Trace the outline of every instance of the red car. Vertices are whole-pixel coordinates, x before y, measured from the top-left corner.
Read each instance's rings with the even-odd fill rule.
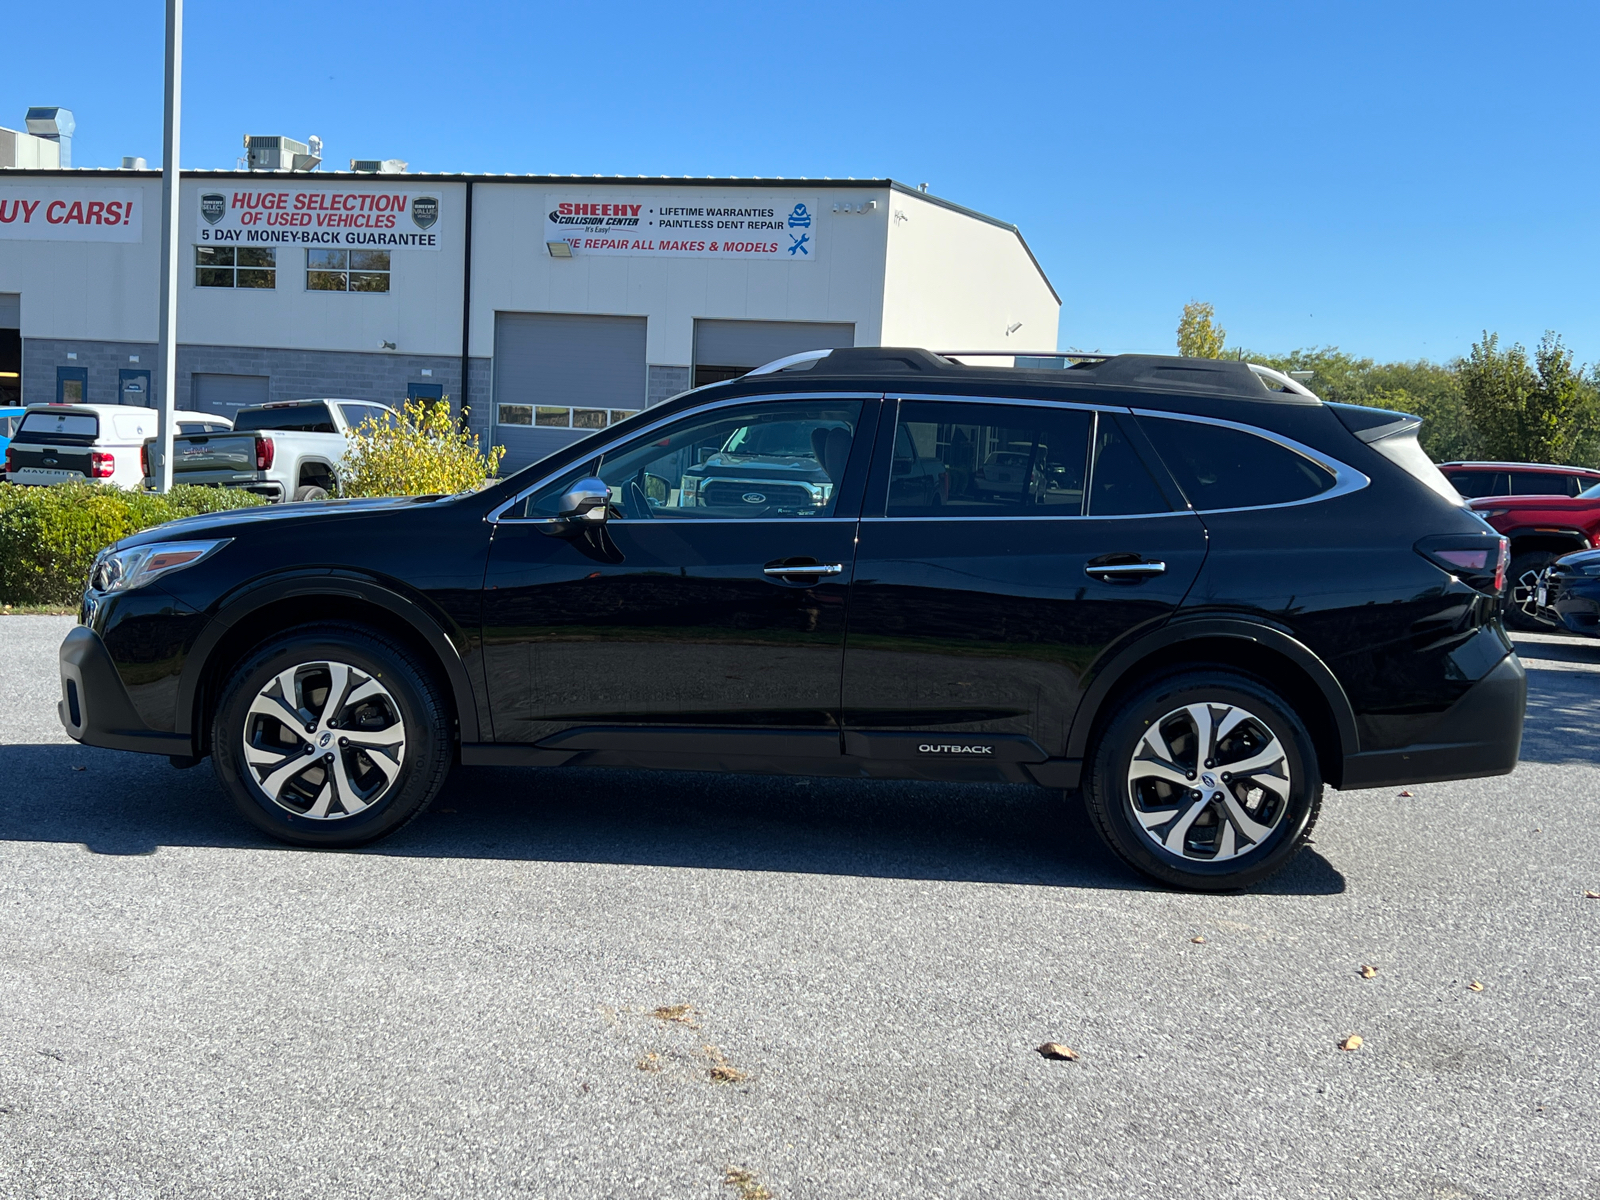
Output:
[[[1600,548],[1600,479],[1578,495],[1494,495],[1471,500],[1468,505],[1494,528],[1511,540],[1511,557],[1504,603],[1506,624],[1523,629],[1543,628],[1536,594],[1540,575],[1556,558],[1578,550]],[[1563,473],[1573,473],[1579,468],[1560,468]]]
[[[1600,482],[1600,470],[1581,467],[1525,463],[1461,461],[1442,463],[1439,468],[1461,496],[1470,499],[1501,496],[1549,495],[1574,496]]]

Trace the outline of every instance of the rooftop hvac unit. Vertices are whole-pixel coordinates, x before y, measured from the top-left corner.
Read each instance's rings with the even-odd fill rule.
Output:
[[[71,168],[71,150],[72,138],[75,132],[75,119],[72,112],[64,108],[52,106],[29,107],[26,114],[27,132],[36,137],[55,143],[59,148],[59,167]]]
[[[371,159],[350,159],[350,168],[353,172],[362,173],[391,174],[405,173],[409,164],[406,161],[392,158],[383,160]]]
[[[244,140],[250,170],[285,170],[302,172],[315,170],[321,163],[322,144],[320,138],[312,135],[305,144],[289,137],[277,136],[245,135]]]

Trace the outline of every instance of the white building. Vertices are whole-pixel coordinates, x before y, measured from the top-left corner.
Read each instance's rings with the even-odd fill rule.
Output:
[[[1016,227],[888,180],[765,180],[311,173],[283,171],[183,173],[177,405],[221,412],[260,401],[324,395],[384,400],[444,395],[468,407],[472,426],[508,448],[507,466],[519,466],[621,414],[799,350],[838,345],[917,345],[939,350],[1041,350],[1055,346],[1059,300]],[[0,389],[18,384],[26,404],[71,399],[143,403],[153,393],[159,285],[160,179],[156,171],[0,169]]]

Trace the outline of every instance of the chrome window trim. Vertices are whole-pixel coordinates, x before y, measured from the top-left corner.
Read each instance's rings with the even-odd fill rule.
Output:
[[[883,392],[815,392],[791,394],[755,395],[748,394],[711,402],[669,415],[607,442],[589,456],[591,460],[600,459],[618,447],[673,422],[739,404],[797,401],[873,400],[882,398]],[[490,511],[483,519],[491,524],[525,522],[529,523],[547,521],[549,517],[504,517],[506,510],[525,500],[533,493],[558,479],[572,464],[539,479]],[[650,518],[652,524],[672,518]],[[711,519],[735,522],[738,518]]]
[[[1159,512],[1131,514],[1049,514],[1029,515],[1022,513],[996,513],[988,515],[958,516],[944,515],[862,517],[862,522],[985,522],[991,524],[1004,521],[1023,520],[1030,522],[1047,521],[1093,521],[1146,520],[1173,517],[1192,517],[1198,515],[1195,510],[1187,509]]]
[[[1267,510],[1294,507],[1326,501],[1361,490],[1370,484],[1370,478],[1363,473],[1321,452],[1285,436],[1263,428],[1229,420],[1157,410],[1131,409],[1137,418],[1178,420],[1224,427],[1268,440],[1304,457],[1331,473],[1335,481],[1333,487],[1302,499],[1271,504],[1209,509],[1191,509],[1199,515]]]

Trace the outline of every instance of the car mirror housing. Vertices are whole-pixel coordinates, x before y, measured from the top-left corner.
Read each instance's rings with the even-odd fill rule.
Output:
[[[597,477],[588,477],[578,481],[560,498],[559,511],[561,518],[571,521],[604,522],[609,517],[610,491],[605,481]]]

